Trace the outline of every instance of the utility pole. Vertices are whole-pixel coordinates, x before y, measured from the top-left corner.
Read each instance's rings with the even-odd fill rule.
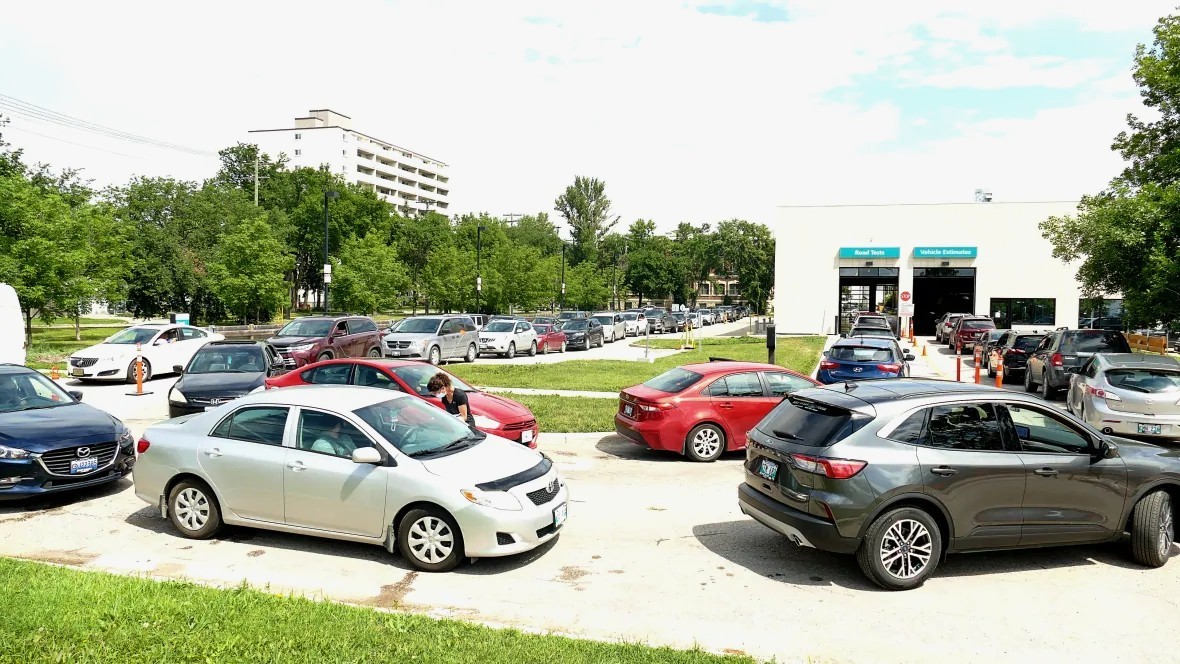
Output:
[[[254,163],[254,205],[257,207],[259,203],[259,173],[260,151],[257,147]]]
[[[520,218],[525,215],[514,213],[501,215],[509,226],[514,226]]]
[[[562,249],[561,276],[561,288],[559,309],[564,309],[564,298],[566,287],[564,276],[565,270],[565,265],[566,245],[563,240]]]
[[[476,290],[476,308],[475,313],[480,313],[480,299],[482,288],[481,265],[481,235],[484,228],[482,224],[477,226],[477,267]]]

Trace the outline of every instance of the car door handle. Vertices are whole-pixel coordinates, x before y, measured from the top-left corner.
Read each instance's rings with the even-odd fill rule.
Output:
[[[957,473],[957,470],[946,466],[938,466],[940,467],[931,468],[931,473],[942,476],[951,476]]]
[[[1051,477],[1056,476],[1060,473],[1056,470],[1051,468],[1042,468],[1032,471],[1037,475],[1045,477]]]
[[[732,409],[735,407],[733,403],[727,402],[723,402],[718,405],[719,408],[724,409]]]
[[[220,449],[216,447],[205,450],[205,452],[208,456],[216,458],[222,456],[222,453]]]
[[[307,468],[303,462],[298,460],[287,464],[287,467],[291,469],[296,472],[301,472],[307,469]]]

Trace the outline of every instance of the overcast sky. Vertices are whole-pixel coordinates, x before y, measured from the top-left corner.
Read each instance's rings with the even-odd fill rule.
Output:
[[[990,189],[998,201],[1073,199],[1101,188],[1122,167],[1108,145],[1139,103],[1130,72],[1135,44],[1150,41],[1155,20],[1173,9],[1169,1],[992,0],[988,2],[841,0],[733,2],[689,0],[383,1],[7,2],[0,28],[0,94],[105,126],[210,153],[247,137],[249,129],[284,127],[311,108],[331,108],[352,117],[354,128],[451,164],[453,212],[551,213],[555,196],[578,174],[600,177],[625,223],[641,216],[663,227],[738,217],[770,223],[778,205],[970,201],[977,186]],[[150,147],[17,115],[3,134],[33,160],[80,167],[100,184],[125,181],[133,173],[201,180],[216,171],[216,156]]]

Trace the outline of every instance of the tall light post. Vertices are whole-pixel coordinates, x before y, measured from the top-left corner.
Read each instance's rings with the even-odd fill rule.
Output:
[[[476,308],[475,313],[480,313],[480,298],[482,289],[481,266],[481,234],[485,227],[482,225],[477,225],[477,267],[476,290]]]
[[[329,285],[331,281],[331,265],[329,261],[329,200],[339,197],[339,193],[334,190],[326,190],[324,196],[324,229],[325,233],[324,244],[324,262],[323,266],[324,296],[323,310],[326,315],[329,308]]]
[[[561,271],[560,298],[559,305],[559,309],[564,310],[564,298],[566,287],[565,278],[564,280],[565,265],[566,245],[563,240],[562,248]]]

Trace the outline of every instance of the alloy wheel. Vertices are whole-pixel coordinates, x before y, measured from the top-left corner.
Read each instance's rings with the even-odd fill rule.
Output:
[[[694,437],[692,443],[693,449],[700,458],[710,458],[717,454],[721,446],[721,439],[717,432],[711,428],[702,428]]]
[[[1166,558],[1171,547],[1174,537],[1174,530],[1173,511],[1170,503],[1170,499],[1165,499],[1163,502],[1159,527],[1159,552],[1161,556]]]
[[[441,360],[441,352],[437,346],[431,348],[429,356],[429,360],[432,365],[438,365]]]
[[[408,545],[411,552],[418,560],[431,564],[438,563],[450,556],[453,551],[455,542],[453,533],[450,528],[443,520],[433,516],[427,516],[419,519],[410,528],[408,534]]]
[[[186,529],[193,531],[200,530],[207,523],[210,513],[210,502],[203,492],[194,487],[189,487],[180,492],[176,497],[174,509],[178,520]]]
[[[931,535],[924,525],[914,519],[901,519],[890,526],[882,538],[879,554],[882,565],[888,573],[898,579],[907,580],[918,576],[928,565],[934,552]]]

